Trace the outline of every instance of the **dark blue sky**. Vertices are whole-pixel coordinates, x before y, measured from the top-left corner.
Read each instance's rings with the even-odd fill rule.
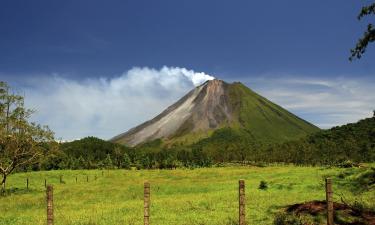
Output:
[[[0,77],[20,77],[56,73],[76,79],[86,77],[115,76],[135,66],[144,66],[159,68],[164,65],[184,67],[208,73],[224,79],[233,78],[240,78],[262,74],[287,74],[324,77],[331,76],[367,76],[375,73],[375,46],[370,46],[364,58],[352,63],[348,61],[349,51],[365,29],[366,21],[360,22],[356,17],[362,6],[371,2],[358,0],[306,1],[297,0],[289,1],[217,1],[190,0],[186,1],[169,0],[151,1],[136,0],[132,1],[84,1],[19,0],[15,1],[0,1]]]
[[[234,0],[230,1],[212,0],[136,0],[132,1],[61,0],[0,0],[0,80],[8,82],[18,92],[26,96],[26,106],[37,110],[32,119],[38,123],[49,125],[59,138],[70,140],[91,135],[103,138],[109,138],[153,117],[177,100],[194,87],[196,80],[207,79],[210,75],[229,81],[240,81],[260,94],[299,116],[323,128],[354,122],[371,115],[375,105],[375,96],[371,94],[375,86],[375,44],[370,45],[363,59],[349,62],[350,49],[354,47],[370,20],[374,22],[374,16],[358,22],[357,16],[362,6],[372,2],[353,0],[306,0],[270,1]]]

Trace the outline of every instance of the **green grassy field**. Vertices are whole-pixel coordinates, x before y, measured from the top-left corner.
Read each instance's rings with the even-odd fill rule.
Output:
[[[351,201],[359,199],[367,204],[375,203],[375,194],[373,190],[358,194],[350,183],[351,179],[365,169],[361,168],[340,169],[336,168],[332,169],[313,167],[275,166],[271,167],[237,167],[165,170],[142,170],[138,171],[116,170],[105,171],[103,177],[101,171],[96,170],[84,171],[57,171],[22,173],[11,175],[8,182],[8,188],[13,193],[5,197],[0,197],[0,224],[46,224],[46,212],[44,179],[54,186],[55,224],[143,224],[143,181],[148,180],[151,184],[151,223],[156,225],[203,224],[237,224],[238,212],[238,179],[246,179],[246,217],[249,224],[272,224],[274,215],[283,207],[290,204],[317,199],[323,200],[325,196],[324,185],[324,177],[333,176],[335,200],[339,201],[339,194]],[[266,190],[257,189],[261,180],[266,181],[270,187]],[[28,176],[30,181],[30,190],[26,190],[26,180]],[[64,184],[59,184],[59,175],[63,175]],[[86,175],[90,177],[86,183]],[[74,180],[77,175],[78,183]]]

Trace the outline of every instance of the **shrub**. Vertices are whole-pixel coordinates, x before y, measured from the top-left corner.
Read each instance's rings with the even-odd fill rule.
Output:
[[[343,168],[348,168],[357,167],[360,165],[357,163],[355,163],[350,160],[346,160],[344,161],[339,162],[335,165],[338,167]]]
[[[260,180],[259,189],[261,190],[265,190],[269,187],[268,186],[267,182],[262,180],[261,182]]]

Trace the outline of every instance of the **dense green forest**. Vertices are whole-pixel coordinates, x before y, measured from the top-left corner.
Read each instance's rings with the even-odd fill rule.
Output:
[[[88,137],[78,140],[59,144],[58,148],[46,149],[43,157],[36,164],[20,170],[40,170],[63,169],[131,168],[131,167],[148,169],[155,168],[168,169],[179,167],[207,167],[218,163],[233,162],[264,163],[272,163],[279,162],[306,165],[339,165],[348,161],[355,162],[375,162],[375,116],[351,124],[320,131],[295,141],[265,146],[252,142],[252,138],[247,138],[252,133],[241,133],[230,128],[223,128],[215,131],[211,137],[203,139],[189,146],[179,145],[166,146],[160,139],[145,143],[132,148],[110,142],[93,137]]]
[[[292,141],[270,147],[264,151],[264,157],[259,158],[259,160],[264,160],[267,162],[283,162],[299,164],[338,164],[343,163],[348,160],[355,162],[375,162],[375,114],[374,117],[361,120],[356,123],[349,124],[342,126],[332,128],[328,130],[324,130],[297,141]]]
[[[202,140],[190,146],[190,148],[197,149],[210,159],[215,163],[221,162],[244,161],[259,163],[271,163],[278,162],[308,165],[337,165],[345,163],[346,161],[359,162],[375,162],[375,117],[371,117],[354,123],[332,128],[328,130],[322,130],[295,141],[290,141],[278,144],[263,145],[253,141],[251,137],[251,132],[242,131],[237,131],[230,128],[223,128],[215,131],[211,137]],[[187,148],[182,146],[171,146],[178,152],[183,148]]]
[[[170,148],[160,149],[161,141],[157,140],[140,146],[136,148],[130,148],[123,145],[113,143],[94,137],[88,137],[78,140],[59,144],[57,148],[45,148],[44,155],[35,163],[31,165],[20,167],[18,171],[37,170],[79,169],[107,169],[122,168],[129,169],[132,167],[139,169],[148,169],[153,168],[170,169],[180,167],[207,167],[212,165],[212,160],[199,149],[195,148],[187,148],[176,152],[174,148]]]

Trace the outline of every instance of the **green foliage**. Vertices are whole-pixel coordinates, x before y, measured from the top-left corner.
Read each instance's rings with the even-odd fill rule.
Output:
[[[85,160],[82,156],[79,156],[79,157],[76,162],[75,167],[74,169],[85,168],[87,167],[87,164]]]
[[[356,167],[361,162],[375,162],[375,117],[359,120],[357,123],[349,124],[327,130],[323,130],[297,140],[288,141],[280,144],[264,143],[262,144],[256,141],[253,133],[245,130],[228,127],[221,128],[214,131],[210,137],[202,139],[191,145],[172,145],[167,147],[159,140],[155,143],[150,143],[137,147],[136,151],[149,156],[149,158],[160,163],[160,168],[170,167],[164,160],[178,159],[185,167],[196,166],[208,166],[214,163],[220,163],[237,161],[242,162],[252,162],[256,164],[279,163],[293,163],[299,165],[331,165],[345,168],[350,167]]]
[[[7,176],[17,169],[27,168],[33,165],[47,150],[52,149],[54,145],[53,132],[48,127],[29,122],[30,117],[33,113],[33,111],[24,107],[24,97],[13,94],[9,86],[4,82],[0,82],[0,173],[2,177],[0,183],[2,186],[2,190],[5,191],[5,187]]]
[[[124,153],[123,157],[122,168],[127,169],[131,169],[131,161],[127,153]]]
[[[186,148],[182,146],[174,146],[170,148],[162,148],[160,139],[134,148],[131,148],[99,139],[94,137],[89,137],[79,140],[61,144],[59,149],[54,152],[51,152],[42,159],[39,167],[33,170],[72,169],[102,169],[121,168],[130,169],[133,164],[139,169],[152,169],[156,168],[165,169],[173,169],[179,167],[208,167],[212,165],[212,159],[198,146],[194,146],[190,148]]]
[[[356,48],[351,49],[351,55],[349,59],[351,61],[356,58],[360,59],[365,52],[368,45],[370,43],[375,41],[375,28],[373,24],[369,23],[366,30],[363,35],[358,41],[355,47]],[[375,14],[375,3],[371,4],[362,8],[360,13],[358,16],[358,20],[361,20],[363,17],[368,16],[372,14]]]
[[[260,183],[258,189],[262,190],[266,190],[268,187],[268,183],[265,181],[264,180],[260,181]]]
[[[103,165],[105,169],[111,169],[113,168],[113,164],[110,154],[107,154],[107,155],[104,161],[103,160]]]
[[[42,159],[40,163],[40,169],[45,170],[54,170],[58,169],[69,168],[69,163],[70,163],[65,153],[57,149],[56,149],[48,152]]]
[[[280,144],[260,144],[255,141],[252,133],[244,130],[228,127],[221,128],[213,132],[211,136],[190,145],[173,144],[168,146],[159,139],[131,148],[92,137],[88,137],[75,141],[61,144],[59,149],[47,150],[43,159],[31,169],[36,170],[68,169],[129,168],[133,165],[140,169],[172,169],[180,167],[192,168],[203,167],[209,167],[216,163],[239,162],[259,166],[264,166],[270,163],[293,163],[299,165],[331,165],[346,168],[358,166],[360,162],[375,162],[375,117],[362,120],[356,123],[321,131],[298,140],[290,141]]]
[[[350,160],[345,160],[341,162],[339,162],[335,165],[338,167],[345,168],[357,167],[360,165],[357,163],[355,163]]]
[[[95,137],[87,137],[82,139],[70,142],[63,143],[60,145],[60,149],[66,153],[67,155],[78,158],[81,156],[86,160],[92,160],[99,161],[104,160],[107,156],[107,154],[114,154],[115,149],[116,145],[112,143],[105,141]]]
[[[210,137],[202,139],[194,144],[188,145],[184,145],[174,144],[167,146],[160,139],[140,145],[133,149],[134,151],[129,152],[132,156],[133,162],[136,162],[140,168],[162,168],[167,169],[179,167],[203,167],[210,166],[214,163],[220,163],[237,161],[244,162],[251,162],[262,165],[275,162],[316,165],[333,165],[341,167],[347,167],[358,166],[358,162],[371,162],[375,161],[375,118],[367,118],[356,123],[317,132],[299,140],[290,141],[280,144],[261,144],[255,141],[254,136],[251,132],[241,129],[226,127],[215,130]]]
[[[131,151],[128,147],[117,144],[112,143],[95,137],[87,137],[82,139],[70,142],[63,143],[59,146],[61,158],[59,160],[64,161],[53,168],[41,168],[44,169],[86,169],[109,168],[124,168],[123,164],[124,160],[125,152],[128,158]]]
[[[346,125],[322,131],[296,141],[292,141],[277,145],[275,145],[265,150],[263,159],[267,162],[282,162],[300,164],[306,164],[315,165],[319,164],[330,165],[355,166],[359,162],[375,162],[375,117],[371,118],[363,119],[356,123]]]

